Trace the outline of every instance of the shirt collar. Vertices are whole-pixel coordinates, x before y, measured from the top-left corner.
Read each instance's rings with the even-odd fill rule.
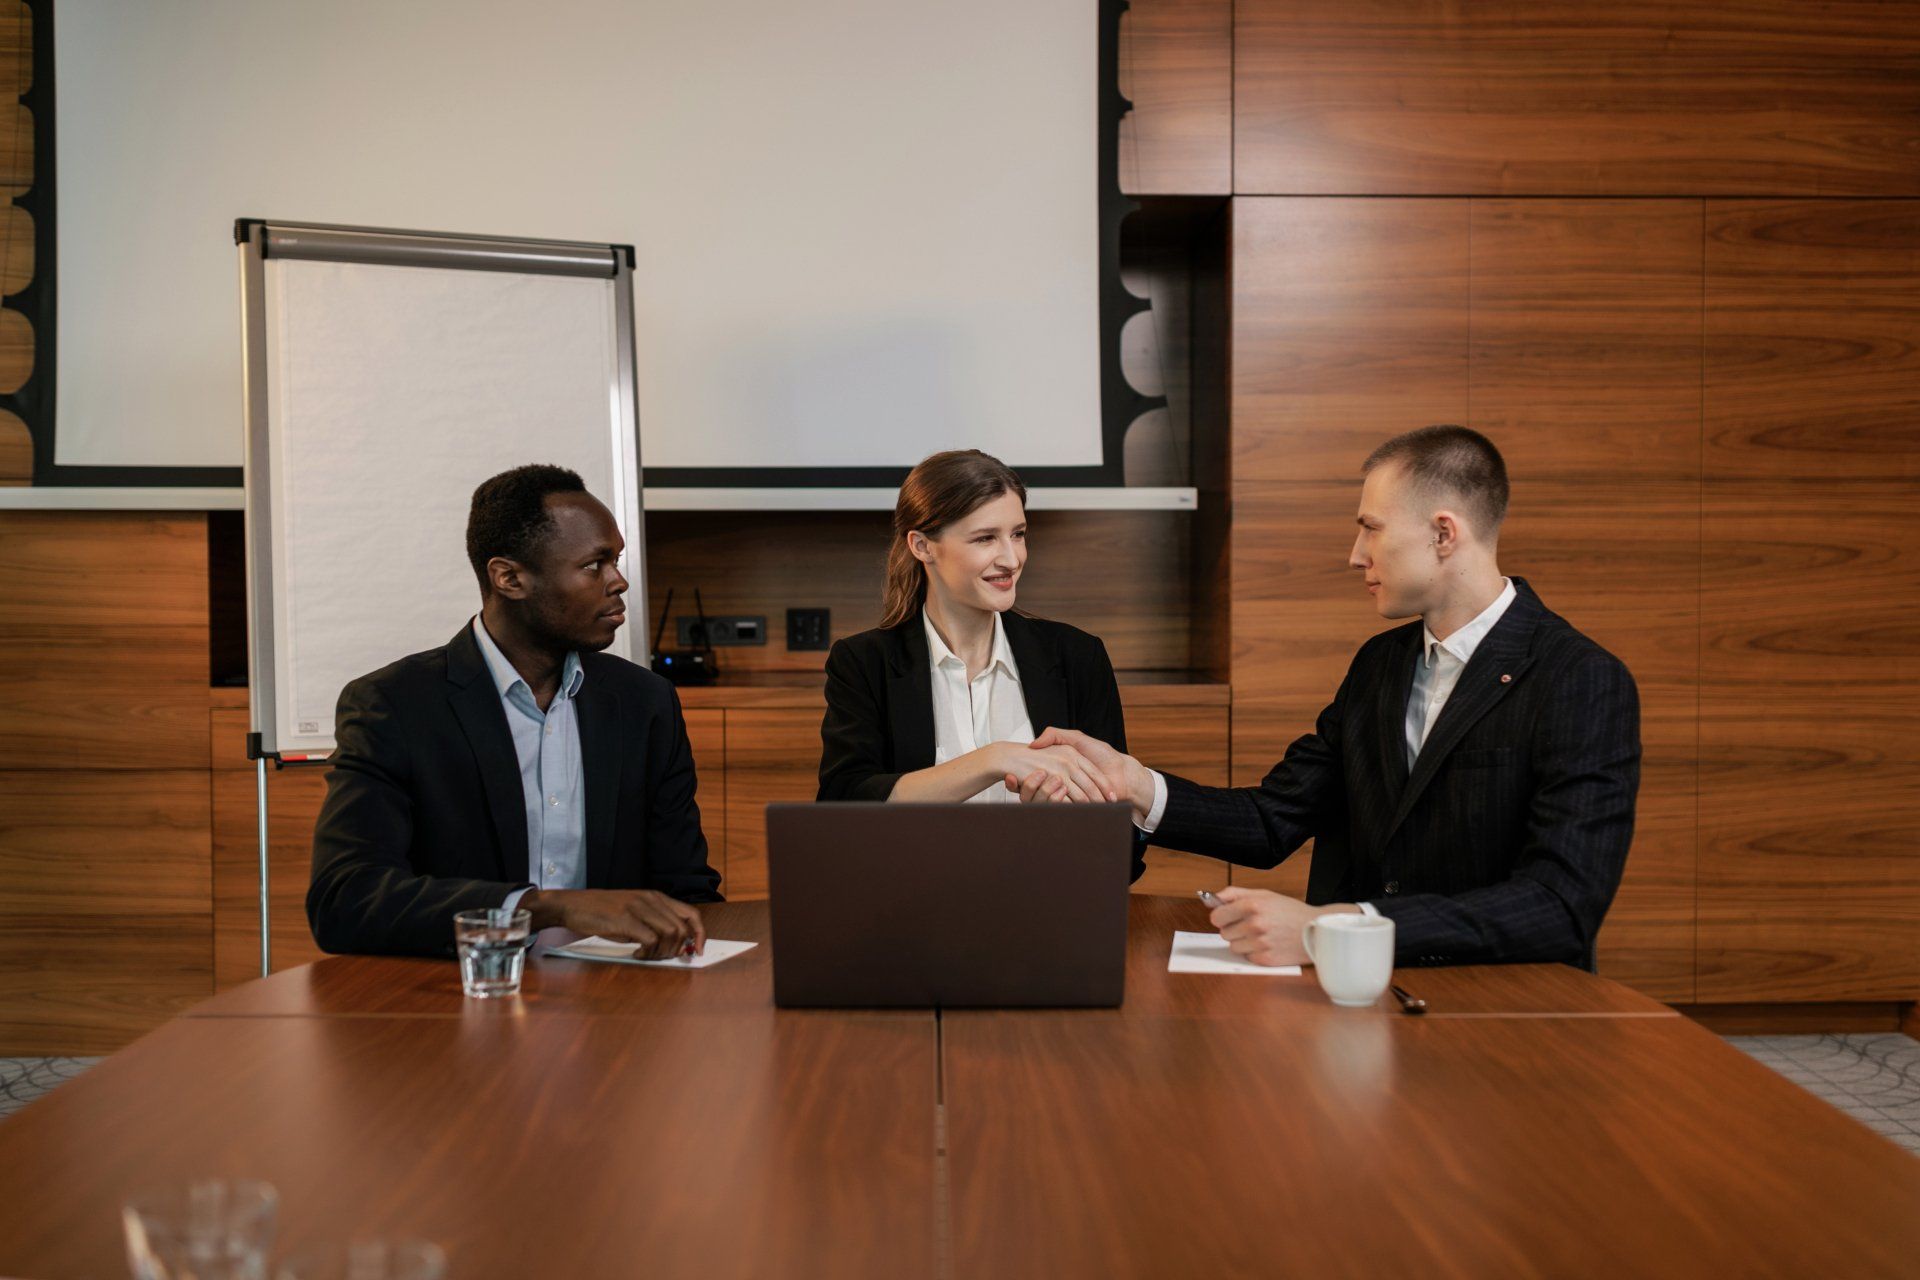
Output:
[[[993,619],[994,635],[988,669],[1002,667],[1007,675],[1018,681],[1019,675],[1000,613],[996,612]],[[964,661],[953,653],[940,636],[924,608],[922,618],[929,651],[930,666],[937,669],[949,660],[964,667]]]
[[[1517,592],[1511,580],[1506,578],[1504,587],[1497,599],[1471,621],[1443,641],[1437,639],[1423,623],[1423,663],[1430,666],[1435,662],[1435,649],[1444,650],[1464,665],[1471,661],[1473,654],[1516,598]]]
[[[516,685],[526,688],[531,697],[530,687],[498,647],[485,626],[479,614],[475,614],[472,628],[490,675],[500,696],[505,699]],[[571,700],[576,695],[584,679],[583,667],[576,652],[568,652],[564,663],[557,696]]]

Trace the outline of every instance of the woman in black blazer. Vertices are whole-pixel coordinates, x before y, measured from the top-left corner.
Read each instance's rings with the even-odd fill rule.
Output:
[[[881,626],[835,643],[826,663],[826,702],[818,800],[1017,802],[1022,797],[1060,802],[1105,802],[1116,798],[1102,776],[1071,748],[1031,749],[1031,741],[1048,727],[1075,728],[1125,751],[1124,721],[1111,662],[1100,639],[1070,626],[1016,612],[1014,603],[1026,556],[1025,489],[1012,469],[980,451],[937,453],[916,467],[899,490]]]

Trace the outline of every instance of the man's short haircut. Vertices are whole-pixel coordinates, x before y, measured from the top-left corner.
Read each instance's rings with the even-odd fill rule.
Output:
[[[1491,441],[1479,432],[1457,425],[1434,425],[1400,434],[1375,449],[1362,466],[1363,475],[1388,462],[1399,462],[1408,476],[1421,488],[1457,499],[1480,534],[1491,539],[1497,532],[1508,507],[1510,488],[1503,458]]]
[[[532,464],[505,471],[481,483],[473,493],[466,535],[467,552],[484,598],[492,591],[486,566],[493,557],[504,557],[529,566],[538,565],[541,544],[554,528],[555,523],[544,502],[550,494],[585,492],[585,485],[575,471],[552,465]]]

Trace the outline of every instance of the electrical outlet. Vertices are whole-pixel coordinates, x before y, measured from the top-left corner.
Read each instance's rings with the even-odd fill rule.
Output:
[[[831,648],[830,610],[825,608],[810,609],[787,609],[787,647],[790,651],[825,650]]]
[[[716,615],[705,618],[704,631],[699,616],[676,615],[676,647],[683,649],[701,648],[709,644],[713,647],[764,645],[768,641],[765,615]]]

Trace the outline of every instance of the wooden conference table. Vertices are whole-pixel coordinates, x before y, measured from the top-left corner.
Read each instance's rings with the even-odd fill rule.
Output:
[[[1430,1002],[1426,1017],[1331,1007],[1311,977],[1195,977],[1165,972],[1172,930],[1205,928],[1204,908],[1180,899],[1134,899],[1125,1007],[1110,1011],[775,1011],[767,944],[705,972],[665,972],[534,957],[517,1000],[466,1002],[451,962],[337,957],[224,992],[0,1124],[0,1275],[46,1277],[124,1275],[117,1206],[132,1191],[210,1174],[263,1177],[280,1188],[283,1251],[354,1233],[427,1236],[448,1247],[452,1276],[1260,1276],[1911,1275],[1920,1270],[1920,1162],[1667,1009],[1612,982],[1556,965],[1402,971],[1401,981]],[[764,903],[713,907],[712,936],[766,940]]]

